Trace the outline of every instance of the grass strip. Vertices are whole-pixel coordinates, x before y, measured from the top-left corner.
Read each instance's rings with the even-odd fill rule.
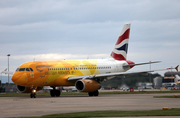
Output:
[[[108,92],[100,92],[100,96],[102,94],[146,94],[161,93],[180,93],[180,91],[176,91],[178,90],[174,91],[136,91],[132,92],[126,91],[122,91]],[[30,93],[7,93],[3,94],[0,94],[0,97],[17,97],[30,96]],[[88,95],[87,93],[81,92],[83,93],[73,92],[62,92],[61,95]],[[50,93],[49,92],[43,93],[37,92],[37,94],[36,92],[37,96],[50,96]]]
[[[172,95],[170,96],[152,96],[155,98],[180,98],[180,96],[175,97]]]
[[[44,115],[40,117],[33,117],[36,118],[77,118],[94,117],[129,117],[146,116],[180,116],[180,108],[171,108],[173,109],[165,110],[158,110],[142,111],[144,110],[138,111],[97,111],[83,112],[67,113],[58,114]],[[32,118],[30,117],[20,117],[23,118]]]

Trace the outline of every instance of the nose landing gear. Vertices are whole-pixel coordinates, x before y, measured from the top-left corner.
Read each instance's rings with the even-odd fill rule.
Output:
[[[36,98],[36,91],[37,90],[33,89],[30,95],[31,98]]]

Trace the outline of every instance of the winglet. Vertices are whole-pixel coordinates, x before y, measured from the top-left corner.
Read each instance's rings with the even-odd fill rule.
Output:
[[[179,65],[178,64],[175,68],[178,72],[178,69]]]

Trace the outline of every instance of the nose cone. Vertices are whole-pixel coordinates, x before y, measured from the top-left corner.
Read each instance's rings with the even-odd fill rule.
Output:
[[[12,77],[12,80],[15,84],[19,85],[23,85],[27,83],[27,77],[26,73],[20,72],[15,72]]]
[[[15,72],[12,77],[12,80],[15,84],[16,82],[20,77],[19,74],[18,74]]]

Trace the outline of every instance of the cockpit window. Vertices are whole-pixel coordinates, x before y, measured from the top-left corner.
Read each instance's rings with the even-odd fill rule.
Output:
[[[17,68],[16,71],[19,71],[19,68]]]
[[[30,71],[29,68],[26,68],[26,71]]]
[[[20,68],[19,71],[25,71],[25,68]]]
[[[32,68],[28,68],[32,71],[34,70]]]

